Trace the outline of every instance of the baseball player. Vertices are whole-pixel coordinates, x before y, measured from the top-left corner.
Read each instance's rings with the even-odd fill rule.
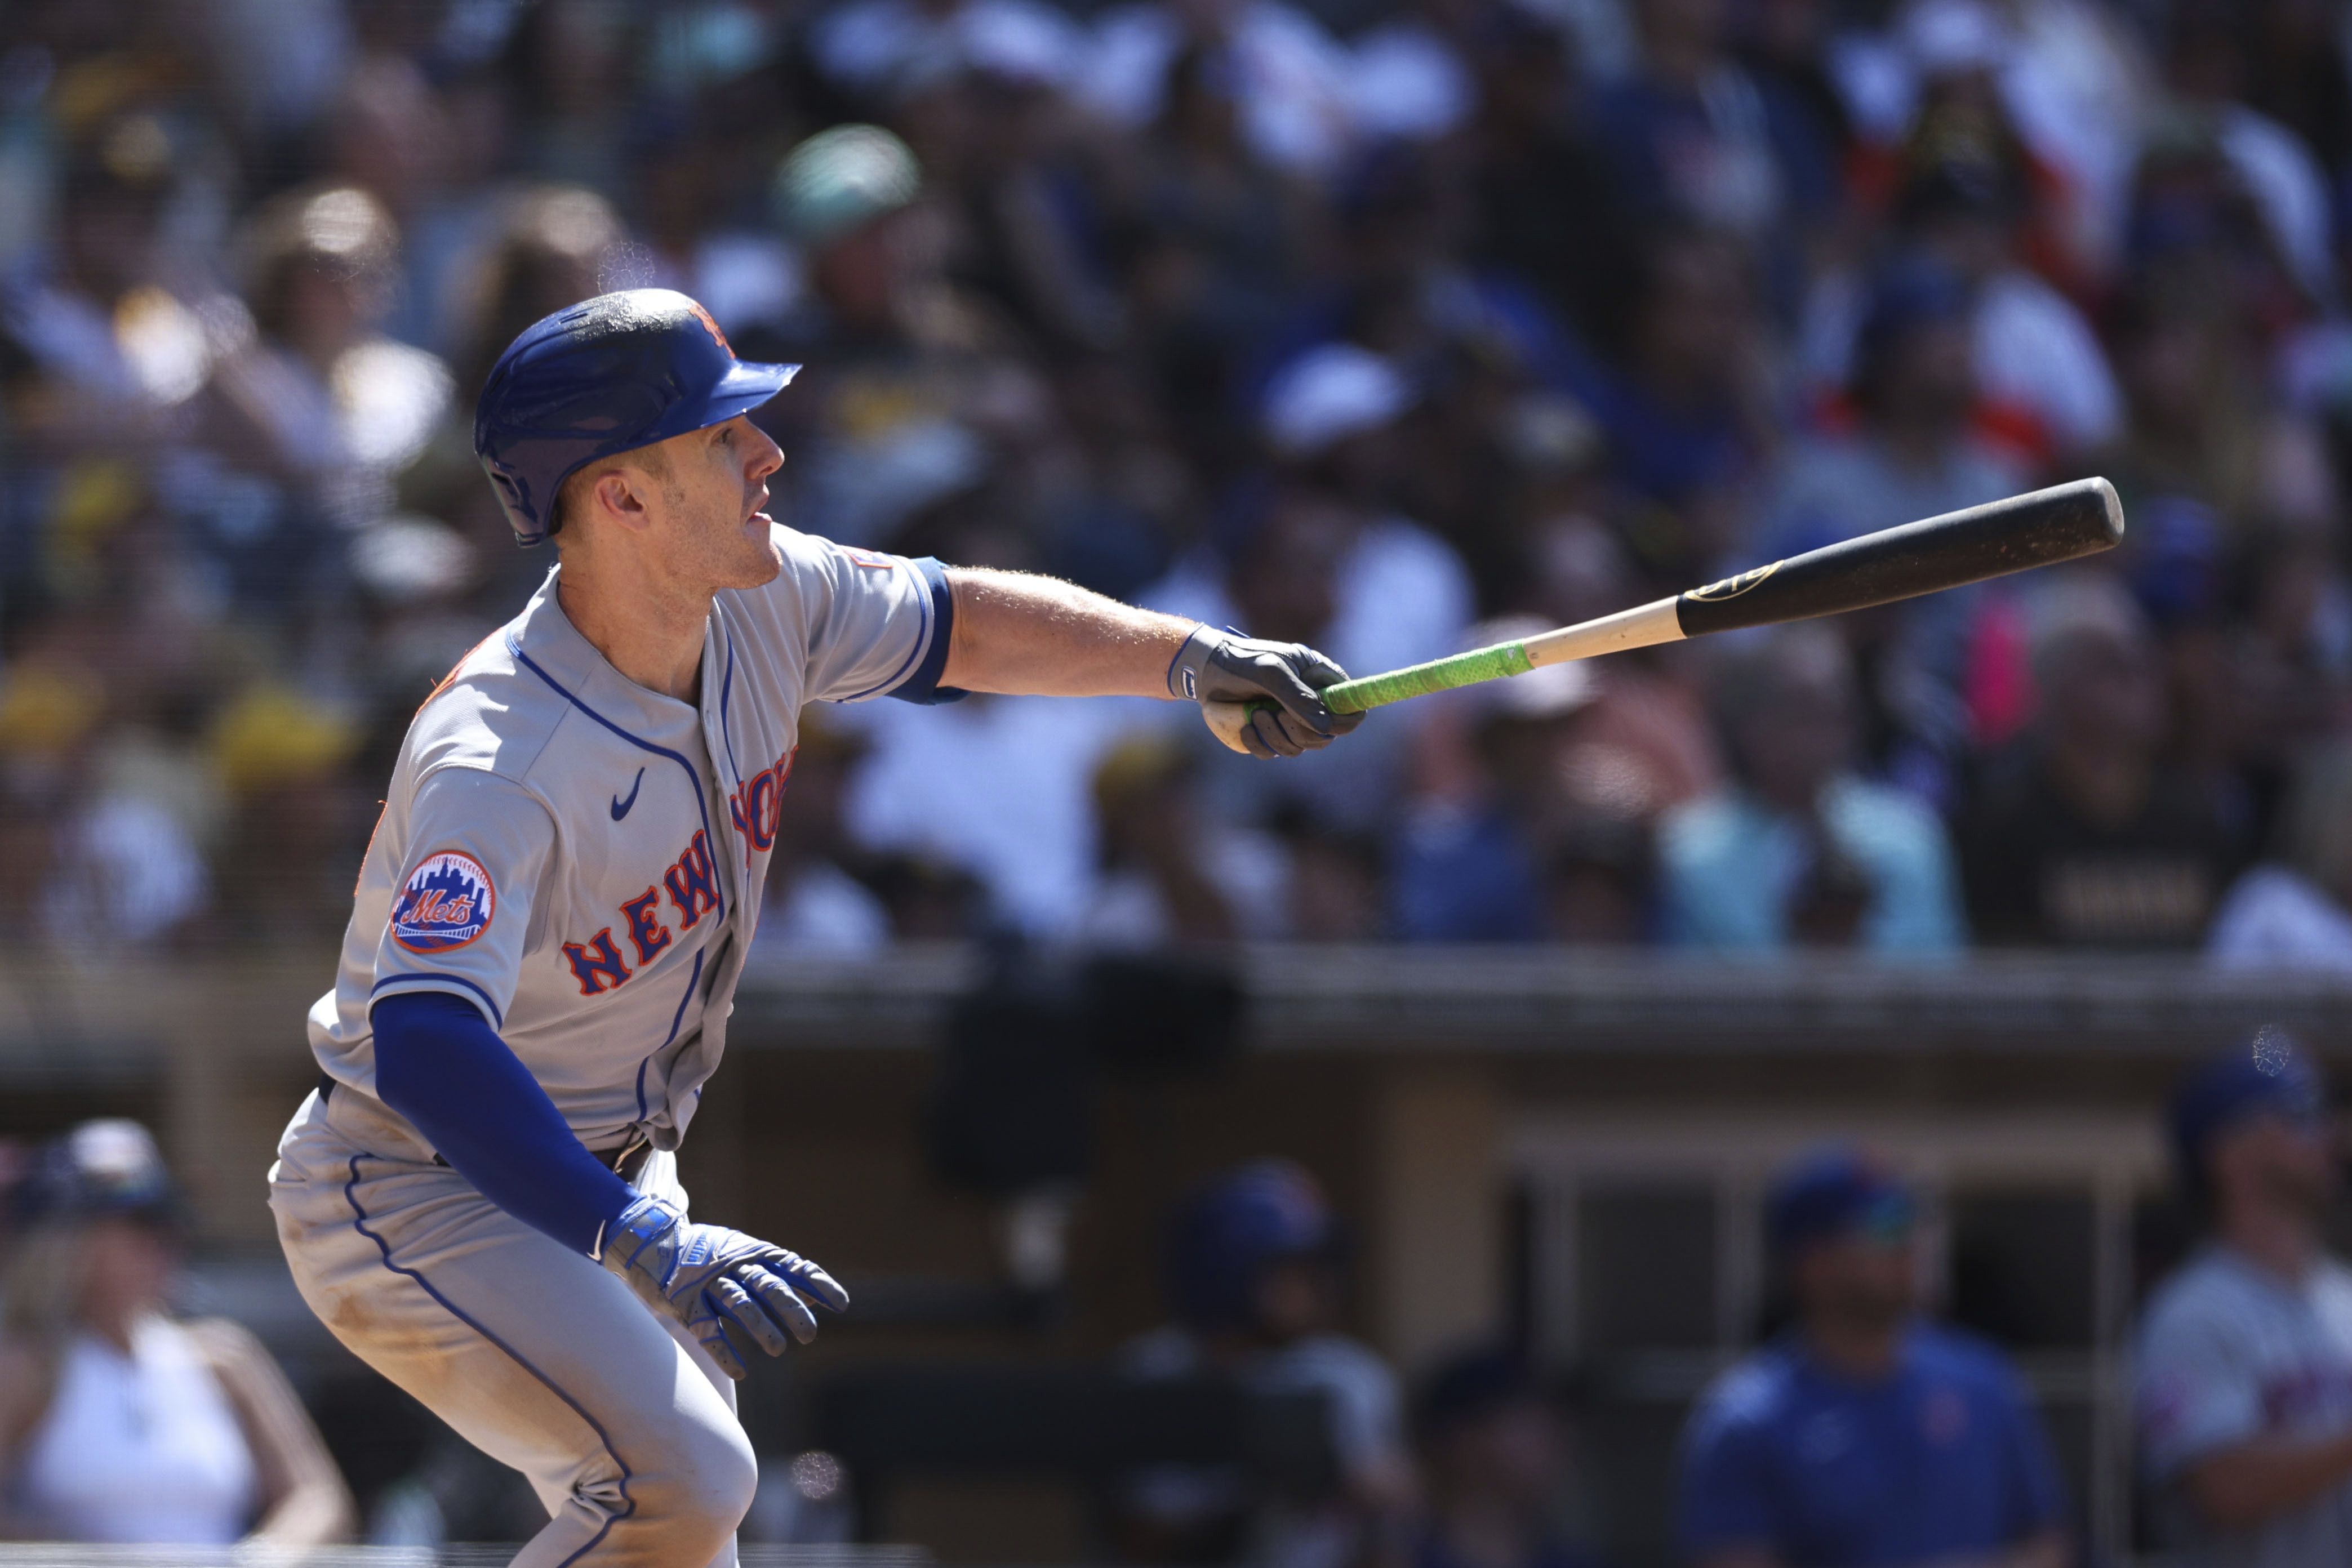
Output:
[[[340,1340],[485,1451],[527,1474],[552,1516],[516,1564],[728,1564],[756,1476],[731,1388],[754,1354],[777,1354],[848,1300],[823,1269],[764,1240],[690,1218],[673,1155],[719,1060],[806,703],[887,697],[936,704],[969,691],[1269,700],[1250,721],[1254,755],[1296,757],[1353,727],[1315,695],[1344,674],[1322,655],[1129,608],[1060,581],[847,549],[776,524],[761,509],[782,454],[746,415],[784,389],[799,367],[740,361],[699,304],[666,289],[606,294],[534,323],[501,355],[479,399],[475,445],[520,544],[556,540],[557,564],[524,611],[468,654],[422,706],[403,745],[360,878],[335,985],[310,1012],[310,1039],[324,1076],[285,1132],[269,1180],[280,1239],[303,1297]]]

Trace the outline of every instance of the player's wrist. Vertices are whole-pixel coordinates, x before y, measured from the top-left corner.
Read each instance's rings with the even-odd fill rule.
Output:
[[[591,1257],[611,1271],[625,1278],[634,1270],[656,1278],[667,1270],[657,1266],[660,1251],[684,1219],[683,1212],[660,1198],[630,1190],[632,1201],[601,1225]]]
[[[1202,676],[1218,649],[1230,640],[1229,634],[1204,622],[1197,623],[1171,660],[1166,677],[1169,695],[1179,700],[1201,700]]]

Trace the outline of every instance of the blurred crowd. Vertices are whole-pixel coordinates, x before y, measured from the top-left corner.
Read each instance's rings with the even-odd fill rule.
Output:
[[[1117,1351],[1108,1374],[1130,1392],[1206,1379],[1310,1404],[1315,1463],[1284,1462],[1267,1427],[1218,1458],[1191,1433],[1174,1460],[1083,1471],[1094,1500],[1090,1561],[1248,1568],[1596,1568],[1595,1516],[1626,1511],[1595,1496],[1596,1364],[1578,1378],[1529,1359],[1525,1322],[1439,1356],[1407,1384],[1373,1347],[1348,1334],[1351,1234],[1312,1175],[1292,1161],[1266,1158],[1212,1176],[1176,1204],[1160,1239],[1165,1322]],[[1688,1409],[1674,1460],[1668,1560],[1695,1568],[2058,1568],[2095,1561],[2032,1385],[2009,1348],[1938,1317],[1943,1246],[1926,1197],[1880,1152],[1837,1142],[1808,1149],[1774,1172],[1762,1198],[1767,1301],[1755,1344],[1718,1372]],[[173,1310],[187,1216],[152,1138],[132,1122],[95,1121],[32,1151],[6,1144],[5,1265],[0,1290],[0,1538],[101,1542],[441,1544],[449,1539],[528,1535],[541,1521],[520,1480],[448,1438],[360,1509],[270,1354],[240,1326]],[[2352,1268],[2328,1249],[2346,1150],[2319,1069],[2295,1041],[2269,1029],[2190,1068],[2174,1090],[2168,1126],[2178,1193],[2196,1219],[2197,1244],[2142,1284],[2126,1389],[2140,1526],[2132,1544],[2175,1568],[2336,1568],[2352,1558]],[[842,1462],[813,1450],[769,1458],[746,1539],[836,1543],[854,1534]],[[1175,1407],[1136,1405],[1119,1451],[1139,1456]]]
[[[1630,605],[1803,549],[2091,472],[2119,487],[2131,534],[2106,560],[1813,625],[1573,666],[1377,714],[1346,747],[1279,768],[1242,764],[1174,706],[975,697],[944,711],[839,709],[811,724],[783,812],[766,946],[828,953],[991,928],[1129,945],[1268,937],[1655,944],[1727,951],[1832,945],[1926,956],[1979,945],[2210,951],[2218,963],[2352,967],[2352,612],[2342,520],[2352,464],[2352,22],[2328,0],[23,0],[0,46],[0,927],[20,949],[268,944],[335,930],[398,736],[432,682],[528,595],[549,559],[514,549],[470,450],[470,409],[488,363],[524,324],[606,287],[669,285],[698,297],[742,353],[810,367],[761,416],[787,451],[778,515],[850,544],[1055,573],[1168,611],[1317,644],[1361,674]]]

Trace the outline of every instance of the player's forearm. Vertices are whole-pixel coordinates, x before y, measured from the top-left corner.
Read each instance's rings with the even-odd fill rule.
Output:
[[[954,568],[948,573],[954,598],[954,628],[941,685],[971,691],[1057,695],[1134,695],[1167,697],[1167,670],[1197,623],[1127,605],[1057,579],[984,569]]]
[[[605,1227],[638,1196],[579,1142],[547,1093],[468,1002],[444,991],[409,991],[385,997],[373,1007],[377,1096],[414,1125],[450,1166],[499,1207],[584,1255],[592,1252]]]
[[[2192,1500],[2210,1523],[2226,1529],[2253,1525],[2274,1514],[2309,1503],[2352,1479],[2352,1430],[2318,1439],[2262,1439],[2210,1456],[2191,1465],[2183,1480]]]

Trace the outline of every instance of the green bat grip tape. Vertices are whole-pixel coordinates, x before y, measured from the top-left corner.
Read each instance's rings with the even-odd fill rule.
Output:
[[[1379,674],[1343,682],[1323,689],[1320,695],[1335,713],[1359,712],[1428,694],[1528,673],[1532,667],[1523,643],[1515,642],[1475,650]]]
[[[1319,694],[1334,713],[1357,713],[1416,696],[1528,673],[1533,668],[1523,643],[1515,642],[1471,651],[1372,676],[1349,680],[1320,689]],[[1263,698],[1246,704],[1250,712],[1276,706]]]

